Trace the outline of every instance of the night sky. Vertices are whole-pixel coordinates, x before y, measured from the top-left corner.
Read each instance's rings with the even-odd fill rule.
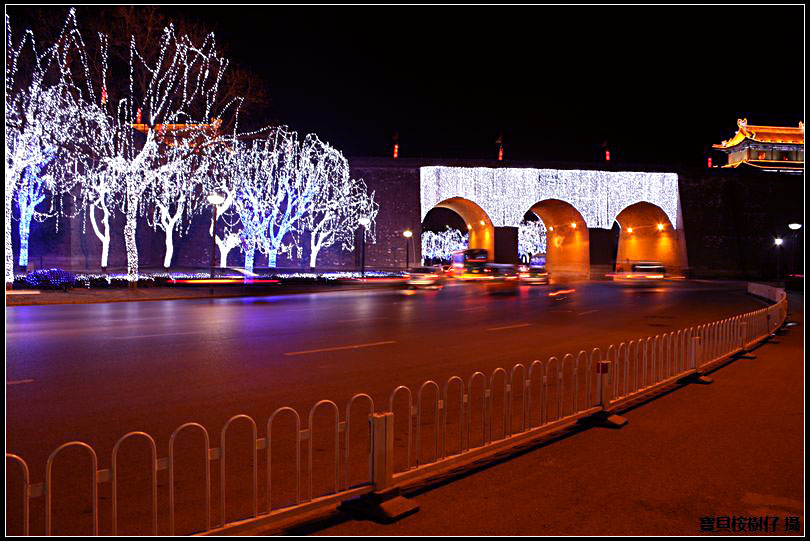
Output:
[[[315,132],[350,156],[390,156],[393,135],[398,132],[401,157],[496,158],[498,136],[503,133],[506,160],[591,161],[602,159],[605,140],[615,162],[700,165],[708,146],[733,136],[737,118],[747,117],[749,124],[797,125],[804,117],[804,8],[764,6],[605,8],[479,7],[224,7],[165,8],[214,29],[230,60],[262,77],[270,99],[261,117],[290,126],[300,132]]]

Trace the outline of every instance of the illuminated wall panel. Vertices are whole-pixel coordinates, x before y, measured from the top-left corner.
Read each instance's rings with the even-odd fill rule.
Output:
[[[430,166],[420,168],[421,215],[423,220],[429,210],[443,201],[455,197],[464,198],[480,206],[495,226],[519,226],[524,214],[535,204],[546,199],[558,199],[571,204],[582,216],[588,227],[610,229],[617,215],[628,206],[642,201],[651,203],[661,208],[677,229],[682,225],[677,221],[679,207],[678,176],[674,173],[619,172],[605,171],[508,168],[460,167]]]

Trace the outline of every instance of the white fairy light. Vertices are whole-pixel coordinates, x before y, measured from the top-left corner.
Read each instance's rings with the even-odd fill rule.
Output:
[[[468,234],[447,226],[446,230],[440,232],[424,231],[421,236],[421,244],[422,248],[421,253],[423,259],[436,259],[449,260],[454,252],[465,249],[468,244]]]
[[[498,168],[429,166],[420,168],[421,215],[423,219],[430,210],[446,199],[457,197],[468,199],[481,207],[496,227],[503,226],[519,227],[526,212],[537,203],[549,199],[558,199],[569,203],[579,211],[588,227],[610,229],[617,215],[625,208],[637,202],[648,202],[662,208],[676,229],[682,226],[677,220],[679,207],[678,176],[674,173],[621,172],[602,171],[513,168]]]
[[[324,155],[315,166],[316,173],[323,178],[316,193],[312,207],[304,219],[304,226],[310,235],[309,267],[315,268],[319,251],[340,242],[342,250],[353,250],[356,230],[360,227],[360,220],[363,216],[369,220],[365,230],[372,229],[377,210],[373,192],[369,194],[364,181],[350,178],[348,163],[342,154],[328,145],[324,144]]]
[[[241,244],[250,268],[257,248],[267,255],[270,266],[275,266],[278,253],[301,257],[300,234],[310,229],[310,259],[313,266],[320,250],[339,242],[343,249],[352,250],[360,216],[370,221],[363,233],[373,242],[375,218],[380,208],[362,180],[349,179],[347,162],[341,153],[311,134],[299,142],[297,134],[284,128],[264,129],[246,134],[237,132],[240,98],[231,99],[219,112],[214,110],[220,83],[228,61],[218,56],[212,33],[197,47],[188,36],[178,36],[172,24],[162,31],[155,62],[147,61],[131,37],[128,94],[114,102],[107,93],[108,67],[108,38],[100,33],[98,55],[88,55],[76,21],[75,10],[71,10],[58,40],[44,54],[36,54],[32,32],[26,32],[18,43],[13,43],[7,16],[6,120],[6,281],[14,280],[10,219],[15,195],[26,226],[29,214],[35,219],[66,216],[63,207],[82,214],[82,234],[88,217],[94,233],[102,245],[101,268],[106,269],[110,250],[111,220],[118,211],[123,214],[128,281],[139,279],[139,257],[136,239],[138,220],[145,215],[150,226],[165,232],[165,268],[171,265],[175,232],[181,236],[189,229],[192,217],[210,207],[202,199],[214,189],[223,193],[226,199],[215,209],[224,226],[210,229],[220,253],[220,265],[225,267],[229,250]],[[235,115],[232,134],[218,133],[225,110]],[[58,150],[45,176],[35,169],[45,162],[52,146]],[[52,207],[47,211],[32,212],[46,190]],[[100,88],[95,88],[91,73],[101,73]],[[16,77],[21,66],[27,70],[25,79]],[[72,198],[72,204],[62,204],[62,197]],[[89,58],[99,61],[91,69]],[[136,79],[144,84],[136,89]]]
[[[14,280],[13,269],[14,260],[11,235],[12,201],[16,198],[20,212],[20,232],[21,236],[20,265],[26,265],[31,218],[41,220],[55,216],[57,230],[60,217],[66,217],[61,197],[70,193],[76,181],[72,175],[66,175],[61,158],[56,158],[77,120],[71,113],[70,100],[66,91],[67,83],[63,72],[52,73],[53,63],[58,60],[56,47],[52,47],[41,53],[37,52],[32,31],[26,31],[18,43],[13,42],[10,19],[6,16],[7,53],[5,97],[6,115],[5,119],[6,235],[6,283]],[[46,197],[50,197],[50,208],[47,213],[35,209]],[[63,28],[62,42],[68,41]]]
[[[535,255],[546,253],[546,229],[542,220],[526,221],[521,222],[518,228],[518,251],[519,255],[526,258],[530,258]]]

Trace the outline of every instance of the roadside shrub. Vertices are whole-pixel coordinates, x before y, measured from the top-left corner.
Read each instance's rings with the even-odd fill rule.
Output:
[[[51,268],[53,269],[39,269],[28,273],[23,279],[24,285],[30,287],[41,289],[61,289],[66,291],[75,285],[76,279],[72,273],[61,269]]]

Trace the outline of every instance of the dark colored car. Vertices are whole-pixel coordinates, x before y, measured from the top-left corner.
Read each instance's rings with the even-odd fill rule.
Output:
[[[499,293],[514,293],[518,290],[519,282],[519,276],[515,265],[488,263],[485,267],[485,273],[486,277],[482,282],[487,292],[492,294]]]
[[[549,284],[549,275],[545,266],[531,265],[533,266],[525,266],[520,269],[519,276],[519,282],[527,284]]]

